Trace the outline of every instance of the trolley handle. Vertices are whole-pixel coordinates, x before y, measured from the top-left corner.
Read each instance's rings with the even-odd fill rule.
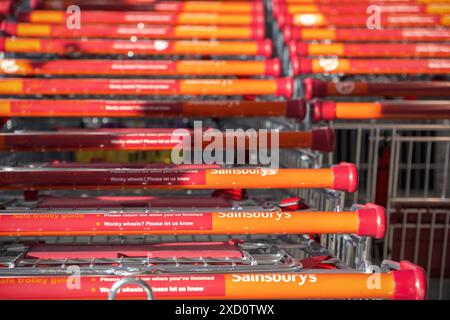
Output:
[[[357,27],[362,27],[367,25],[367,14],[341,15],[329,15],[321,13],[317,13],[293,14],[294,15],[280,13],[277,18],[279,24],[282,28],[287,25],[291,25],[301,27],[324,27],[330,25],[341,27],[343,26],[348,27],[352,26]],[[384,14],[382,17],[382,24],[387,27],[423,27],[448,26],[448,15],[428,14]]]
[[[384,238],[386,226],[385,208],[372,204],[368,204],[353,211],[330,211],[292,210],[287,207],[280,210],[274,210],[263,208],[236,211],[230,208],[219,211],[195,210],[196,215],[201,218],[204,224],[196,218],[186,217],[179,219],[194,226],[180,229],[176,226],[160,226],[155,225],[150,229],[134,225],[124,225],[131,221],[136,221],[131,217],[123,216],[114,218],[114,221],[124,222],[122,226],[110,226],[104,229],[102,225],[111,221],[111,217],[114,213],[113,209],[108,209],[85,212],[81,209],[71,211],[72,214],[80,213],[81,216],[76,221],[68,220],[63,224],[55,220],[53,216],[64,215],[69,207],[70,203],[66,203],[67,206],[59,211],[29,210],[21,212],[15,211],[2,213],[2,223],[0,227],[0,236],[65,236],[126,235],[193,235],[272,234],[354,234],[364,237],[372,237],[379,239]],[[170,218],[165,218],[166,213],[171,214],[176,211],[185,212],[181,209],[170,207],[166,209],[158,209],[158,217],[153,217],[145,211],[135,210],[134,213],[139,213],[141,222],[161,222]],[[16,217],[22,213],[39,218],[39,225],[34,221],[19,221]],[[75,251],[70,258],[78,258]],[[49,213],[50,218],[44,217],[45,213]],[[101,257],[101,253],[96,253],[95,256]],[[119,252],[129,256],[127,252]]]
[[[313,6],[301,4],[279,4],[277,9],[278,13],[291,14],[321,13],[330,15],[347,14],[361,14],[366,13],[368,5],[366,4],[332,4],[334,5],[321,3]],[[382,12],[391,13],[399,13],[403,14],[408,13],[412,14],[419,13],[441,13],[443,14],[448,12],[448,7],[444,6],[440,7],[433,6],[429,6],[425,4],[406,4],[404,3],[400,4],[378,3],[379,6]],[[426,10],[430,7],[430,11]]]
[[[324,73],[337,74],[374,74],[374,68],[377,74],[405,74],[409,75],[422,74],[444,74],[450,72],[450,59],[396,59],[395,61],[391,59],[358,59],[332,58],[322,58],[314,59],[292,56],[291,61],[292,69],[295,75],[306,74]]]
[[[173,41],[165,40],[154,40],[134,42],[130,40],[100,39],[94,39],[87,41],[76,39],[52,39],[20,38],[0,37],[0,51],[29,54],[33,53],[42,54],[69,55],[127,55],[131,52],[135,55],[213,55],[240,56],[244,55],[249,56],[261,56],[268,57],[272,56],[272,41],[268,39],[257,41],[198,41],[177,40]]]
[[[427,286],[426,274],[422,268],[407,261],[401,261],[398,265],[398,269],[390,272],[383,272],[379,274],[381,286],[375,290],[368,287],[368,283],[375,274],[356,272],[339,272],[339,270],[314,272],[306,272],[305,277],[310,285],[300,286],[302,272],[266,272],[262,273],[250,272],[221,273],[213,272],[208,273],[209,279],[205,279],[205,286],[216,288],[226,288],[219,297],[216,291],[208,291],[201,297],[210,296],[225,299],[268,299],[268,292],[272,298],[281,299],[372,299],[423,300],[426,294]],[[105,296],[100,290],[96,290],[94,294],[84,295],[78,290],[69,290],[65,284],[48,286],[43,290],[31,281],[27,281],[31,276],[21,276],[26,281],[8,281],[0,287],[0,298],[5,299],[40,299],[43,295],[46,299],[77,298],[83,298],[99,299]],[[142,287],[149,298],[154,296],[149,285],[153,278],[161,275],[136,275],[132,278],[128,277],[115,283],[110,293],[110,298],[115,298],[117,291],[124,285],[134,284]],[[179,272],[174,274],[164,274],[168,279],[160,284],[177,286],[177,281],[172,282],[170,278],[182,275],[189,276],[193,273]],[[198,299],[198,296],[174,292],[160,298],[179,298]],[[101,284],[94,280],[99,275],[87,276],[81,278],[84,283],[88,283],[97,289]],[[142,296],[142,292],[133,292],[128,294],[128,298],[138,298]],[[116,275],[102,275],[110,279],[119,277]],[[43,276],[50,281],[54,276]],[[144,281],[145,285],[141,283],[138,279]],[[60,281],[61,276],[57,276]]]
[[[314,122],[342,119],[422,119],[450,119],[450,103],[445,101],[396,101],[392,102],[388,101],[384,102],[338,102],[326,100],[315,100],[311,101],[312,119]]]
[[[13,133],[0,133],[0,150],[17,151],[46,151],[55,150],[59,151],[94,150],[171,150],[182,143],[187,148],[196,148],[194,141],[195,132],[189,130],[184,133],[177,132],[177,129],[156,129],[140,130],[136,129],[116,130],[78,130],[69,128],[62,132],[42,131],[25,131]],[[334,131],[330,128],[324,127],[306,131],[288,131],[278,132],[278,147],[283,149],[298,148],[306,148],[318,151],[332,152],[334,148]],[[268,132],[267,136],[262,136],[258,133],[250,133],[240,137],[222,131],[223,149],[238,149],[237,143],[231,146],[226,142],[228,138],[237,141],[241,139],[245,142],[245,150],[250,149],[249,141],[254,138],[259,144],[263,138],[267,139],[267,148],[272,148],[272,132]],[[203,139],[209,132],[202,132],[203,148],[208,146],[209,140]],[[184,140],[189,137],[189,144]]]
[[[307,100],[310,100],[316,97],[337,96],[379,96],[394,97],[411,95],[412,93],[416,96],[447,96],[450,88],[450,81],[402,81],[384,82],[344,81],[339,82],[323,81],[312,78],[307,78],[303,81],[304,89],[304,93]]]
[[[268,95],[283,96],[289,98],[293,95],[293,79],[289,77],[284,78],[272,79],[83,79],[81,84],[79,79],[58,79],[8,78],[0,79],[0,94],[5,95],[39,95],[41,94],[52,95],[128,95],[132,94],[149,95],[227,95]]]
[[[159,117],[170,118],[181,116],[186,117],[213,117],[217,118],[248,117],[285,117],[303,120],[306,115],[306,102],[302,99],[296,99],[279,101],[225,100],[198,100],[176,101],[154,100],[102,100],[84,99],[80,100],[38,99],[33,100],[25,99],[3,99],[0,103],[0,117],[96,117],[161,118]]]
[[[202,3],[202,1],[173,1],[157,3],[153,0],[147,2],[145,1],[132,2],[120,1],[112,4],[108,3],[92,1],[78,0],[77,4],[88,10],[94,9],[98,10],[102,9],[109,10],[130,10],[135,9],[144,10],[151,10],[165,12],[212,12],[235,13],[244,13],[261,14],[263,11],[263,3],[260,1],[250,1],[246,2],[236,1],[229,2],[219,1],[209,1],[206,3]],[[52,1],[44,1],[32,1],[31,6],[32,9],[44,9],[48,10],[60,8],[59,4],[64,4],[64,1],[60,0],[58,5],[53,5]]]
[[[304,188],[333,189],[339,191],[353,192],[357,189],[358,179],[357,169],[354,164],[346,163],[341,163],[330,168],[322,169],[291,169],[253,168],[189,169],[179,169],[175,167],[164,169],[141,169],[131,168],[127,170],[121,170],[113,167],[109,168],[97,168],[93,167],[73,168],[69,167],[59,168],[50,168],[4,167],[0,168],[0,190],[35,190],[58,189],[96,189],[100,187],[112,189],[120,189],[124,188],[133,189],[231,189],[235,188],[248,189],[269,189]]]
[[[352,44],[335,42],[331,44],[325,44],[307,43],[300,41],[290,41],[289,46],[290,56],[297,56],[301,57],[310,56],[365,57],[449,57],[450,45],[429,43],[399,44],[386,43],[368,44],[363,43],[359,44]]]
[[[281,67],[280,60],[276,58],[262,61],[257,60],[253,61],[229,60],[183,60],[179,61],[165,60],[125,60],[121,61],[113,60],[94,60],[90,59],[76,60],[60,59],[56,60],[12,59],[4,59],[0,67],[0,74],[9,75],[121,75],[149,75],[162,76],[171,75],[176,76],[187,75],[196,76],[207,75],[230,76],[266,76],[279,77],[281,72]]]
[[[119,26],[113,25],[84,24],[82,29],[76,30],[70,30],[66,26],[37,23],[19,23],[7,21],[2,21],[0,29],[3,33],[13,36],[38,38],[101,38],[128,39],[133,36],[145,39],[158,39],[162,40],[177,39],[253,39],[262,40],[265,36],[265,27],[262,25],[240,26],[212,26],[190,25],[182,25],[172,26],[158,25],[140,28],[136,26],[120,25]]]
[[[389,34],[383,31],[362,29],[363,28],[328,28],[324,27],[318,28],[302,28],[290,26],[285,26],[282,31],[285,41],[288,42],[293,40],[298,41],[325,40],[329,40],[345,42],[352,42],[361,41],[368,42],[391,41],[431,41],[444,41],[450,37],[450,31],[422,28],[409,28],[389,29]]]
[[[115,11],[93,10],[85,10],[82,16],[82,22],[86,24],[138,24],[136,23],[167,25],[179,25],[183,24],[196,25],[245,25],[264,24],[264,17],[263,13],[249,14],[251,13],[223,13],[213,12],[209,14],[192,12],[169,12],[169,13],[154,11]],[[34,10],[29,13],[23,13],[19,15],[19,21],[24,22],[60,24],[65,24],[66,18],[66,12],[58,10]]]

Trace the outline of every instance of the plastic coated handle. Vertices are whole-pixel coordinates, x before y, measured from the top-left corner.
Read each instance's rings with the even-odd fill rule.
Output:
[[[450,103],[447,101],[402,101],[370,102],[337,102],[326,100],[316,100],[312,102],[312,109],[313,121],[316,122],[323,120],[348,119],[402,119],[406,120],[415,119],[450,119]]]
[[[294,74],[298,75],[301,74],[322,73],[337,74],[404,74],[408,75],[425,74],[445,74],[450,72],[450,59],[361,59],[327,58],[312,59],[301,58],[295,56],[291,57]]]
[[[310,100],[316,97],[337,96],[384,96],[388,97],[411,96],[447,96],[450,89],[450,81],[403,81],[381,82],[346,81],[336,82],[327,82],[312,78],[308,78],[303,81],[306,100]]]
[[[167,13],[163,12],[139,11],[123,11],[85,10],[81,16],[81,24],[136,24],[140,23],[147,24],[174,25],[251,25],[264,23],[264,15],[261,13],[257,14],[241,13],[225,13],[209,12],[209,14],[192,12]],[[19,16],[20,21],[37,23],[66,24],[66,11],[35,10],[30,13]]]
[[[315,272],[311,270],[307,273],[251,273],[223,274],[209,273],[201,283],[204,288],[201,296],[175,290],[161,295],[155,291],[155,299],[167,298],[178,299],[205,299],[209,297],[218,299],[267,299],[269,291],[271,299],[418,299],[424,299],[426,292],[426,276],[423,269],[407,261],[401,261],[400,270],[378,273],[361,273]],[[10,277],[0,287],[0,299],[59,299],[63,298],[80,299],[106,299],[107,295],[98,289],[107,281],[116,282],[117,276],[103,275],[103,282],[98,281],[98,276],[80,276],[81,287],[96,288],[87,292],[79,290],[71,290],[66,287],[67,280],[60,276],[21,277],[21,281],[13,281],[18,278]],[[160,287],[176,287],[189,285],[190,280],[176,281],[182,276],[190,279],[191,274],[164,274],[167,280],[161,279],[161,275],[140,275],[135,277],[144,281],[151,287],[155,282]],[[121,293],[129,299],[142,298],[142,292],[132,292]],[[49,283],[55,282],[55,285],[43,287],[38,281]],[[199,285],[198,279],[194,284]],[[219,296],[216,292],[222,292]]]
[[[101,130],[81,130],[67,129],[61,132],[49,132],[41,131],[9,133],[0,133],[0,150],[17,151],[33,151],[37,152],[58,151],[97,150],[171,150],[175,147],[184,144],[186,148],[192,148],[195,137],[194,131],[187,131],[182,134],[176,129],[151,129]],[[334,134],[332,129],[327,127],[304,131],[278,132],[278,148],[309,148],[313,150],[328,152],[333,151],[334,143]],[[221,131],[223,139],[222,145],[224,149],[237,149],[239,139],[243,139],[247,151],[250,146],[249,141],[254,139],[261,148],[261,140],[267,142],[267,148],[272,148],[272,131],[263,136],[259,133],[247,133],[240,138]],[[203,148],[209,145],[209,138],[205,138],[207,132],[202,136]],[[226,141],[231,138],[234,142],[231,146]]]
[[[180,76],[185,75],[198,76],[205,75],[228,76],[269,76],[278,77],[281,72],[281,67],[279,59],[271,59],[263,61],[215,60],[184,60],[180,61],[164,60],[96,60],[89,59],[77,60],[46,60],[16,59],[3,59],[0,68],[0,74],[7,75],[18,75],[22,76],[39,75],[84,75],[145,76],[149,75],[156,76]]]
[[[1,30],[10,35],[21,37],[54,38],[100,38],[129,39],[134,36],[137,39],[159,39],[163,40],[176,39],[255,39],[263,40],[265,35],[265,29],[263,25],[240,26],[210,26],[188,25],[169,26],[161,25],[152,26],[116,25],[84,24],[81,29],[69,29],[63,25],[40,24],[30,23],[17,23],[5,21],[1,25]]]
[[[170,101],[140,100],[91,100],[87,99],[79,100],[61,100],[55,99],[49,100],[41,99],[37,100],[3,99],[0,103],[0,116],[5,117],[130,117],[163,118],[171,117],[213,117],[217,118],[244,117],[279,117],[284,116],[301,120],[305,118],[306,112],[305,100],[299,99],[284,101],[258,101],[236,100],[200,100]]]
[[[285,41],[296,40],[310,41],[315,40],[329,40],[341,42],[370,42],[391,41],[395,42],[402,41],[410,41],[443,42],[450,38],[450,31],[443,29],[417,28],[409,28],[389,29],[389,33],[382,30],[369,30],[365,28],[302,28],[290,26],[285,26],[283,32]]]
[[[129,40],[116,40],[106,39],[102,40],[92,39],[85,41],[77,39],[47,39],[25,38],[10,38],[0,37],[0,51],[15,53],[34,53],[62,55],[81,55],[85,54],[100,55],[125,55],[129,56],[150,55],[213,55],[242,56],[242,55],[271,57],[272,53],[272,43],[269,39],[258,41],[189,41],[146,40],[137,42]]]
[[[298,56],[302,57],[307,56],[318,56],[359,57],[398,57],[402,58],[415,57],[429,57],[446,58],[450,57],[450,45],[430,43],[399,44],[385,43],[370,44],[360,43],[356,44],[340,43],[322,44],[298,42],[292,41],[289,46],[291,56]]]
[[[57,189],[95,189],[99,188],[110,189],[120,189],[124,188],[135,189],[227,189],[240,188],[244,189],[289,188],[326,188],[343,191],[352,192],[356,190],[358,179],[356,167],[352,164],[342,163],[331,168],[323,169],[280,169],[276,170],[268,168],[199,169],[179,169],[175,168],[161,169],[145,169],[133,168],[126,170],[112,168],[100,168],[90,167],[74,168],[69,167],[32,169],[26,168],[0,168],[0,190],[34,190]]]
[[[160,79],[84,79],[81,81],[78,79],[36,79],[4,78],[0,80],[0,94],[7,95],[123,95],[217,95],[274,95],[278,96],[291,97],[293,93],[293,78],[265,79]]]
[[[28,216],[34,216],[31,220],[17,219],[19,212],[3,212],[0,228],[0,236],[71,236],[104,235],[172,235],[215,234],[219,235],[230,234],[310,234],[314,233],[323,234],[357,234],[361,236],[368,236],[380,239],[385,235],[386,223],[384,208],[372,204],[368,204],[356,211],[331,212],[323,211],[268,211],[264,209],[248,211],[244,210],[236,211],[225,209],[219,212],[197,211],[195,215],[183,214],[182,208],[177,211],[182,215],[174,218],[170,210],[166,215],[163,208],[158,214],[135,211],[132,212],[140,216],[114,215],[113,209],[98,210],[91,214],[80,209],[73,211],[69,214],[55,210],[47,212],[41,209],[36,212],[29,210],[24,213]],[[180,229],[178,225],[163,226],[161,221],[180,221],[186,226]],[[111,221],[120,222],[121,226],[110,224]],[[142,225],[152,225],[151,229]],[[70,258],[77,258],[76,253]],[[135,224],[136,220],[142,224]],[[71,216],[77,217],[72,220]]]

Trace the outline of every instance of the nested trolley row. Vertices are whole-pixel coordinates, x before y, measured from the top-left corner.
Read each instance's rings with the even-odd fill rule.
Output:
[[[325,163],[326,154],[333,150],[335,137],[332,129],[311,126],[313,112],[315,122],[342,114],[342,107],[327,101],[310,101],[312,97],[327,97],[334,83],[296,77],[307,67],[304,57],[312,53],[353,55],[347,44],[327,46],[322,52],[315,47],[296,42],[297,53],[278,37],[284,34],[299,42],[295,27],[302,24],[310,26],[334,22],[333,11],[318,13],[309,6],[307,17],[279,1],[160,1],[80,1],[82,29],[66,29],[66,0],[42,0],[17,3],[1,2],[5,17],[1,25],[0,49],[4,54],[0,62],[0,116],[5,119],[0,144],[4,159],[0,164],[0,299],[85,299],[126,298],[257,299],[346,298],[391,299],[424,299],[427,281],[423,269],[407,261],[397,263],[386,260],[378,267],[372,265],[372,238],[383,239],[388,224],[384,207],[368,202],[346,208],[345,193],[358,190],[358,167],[348,162]],[[241,120],[248,121],[244,127],[278,129],[279,149],[270,152],[279,154],[279,169],[257,160],[253,166],[238,164],[172,164],[166,154],[164,164],[103,162],[95,157],[86,163],[75,160],[87,157],[86,152],[168,152],[181,140],[174,133],[181,129],[183,138],[193,138],[194,118],[202,118],[227,141],[227,129],[241,127]],[[447,25],[446,5],[422,4],[382,21],[401,26],[427,26],[437,21]],[[340,86],[335,92],[344,95],[397,95],[412,89],[403,82],[395,86],[362,81]],[[447,46],[430,43],[445,37],[443,32],[418,36],[431,51],[426,56],[445,58]],[[251,163],[250,141],[260,145],[265,134],[255,131],[244,135],[244,148],[223,146],[222,150],[244,151],[246,161]],[[444,80],[422,90],[424,96],[436,97],[449,83]],[[80,270],[81,290],[70,290],[70,271]],[[404,45],[406,58],[424,52],[417,46]],[[186,143],[187,150],[202,151],[206,146]],[[369,48],[367,58],[388,51]],[[381,114],[400,112],[383,104]],[[445,105],[436,108],[436,113],[449,113]],[[357,15],[342,25],[362,20]],[[368,285],[375,276],[380,286]],[[278,24],[289,29],[276,33]],[[415,68],[432,70],[431,64]]]

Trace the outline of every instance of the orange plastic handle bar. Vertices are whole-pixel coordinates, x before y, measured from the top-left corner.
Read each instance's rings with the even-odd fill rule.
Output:
[[[265,30],[263,25],[242,26],[221,26],[209,25],[205,26],[197,25],[179,25],[175,26],[165,25],[157,25],[137,26],[131,25],[83,24],[83,27],[79,29],[69,29],[64,25],[59,25],[27,23],[2,22],[1,29],[5,34],[23,37],[54,38],[99,38],[128,39],[132,38],[139,39],[221,39],[263,39],[265,35]]]
[[[320,73],[345,74],[405,74],[409,75],[422,74],[446,74],[450,72],[450,59],[356,59],[334,58],[323,58],[315,59],[292,57],[291,61],[294,73],[295,75],[304,74]]]
[[[313,101],[313,117],[314,121],[342,119],[394,119],[403,120],[416,119],[420,120],[429,119],[450,119],[450,101],[413,101],[359,102],[338,102],[321,100]]]
[[[86,9],[98,9],[113,10],[123,9],[128,10],[135,9],[144,10],[142,9],[166,12],[213,12],[236,13],[259,13],[263,12],[263,5],[261,1],[187,1],[166,1],[160,2],[152,0],[150,1],[139,1],[135,2],[129,1],[120,1],[108,2],[92,0],[78,0],[76,4]],[[45,0],[43,1],[37,1],[32,8],[41,9],[50,9],[57,10],[65,8],[74,3],[70,1],[62,0]]]
[[[357,14],[366,13],[368,6],[367,4],[290,4],[286,5],[281,5],[278,10],[282,11],[284,13],[293,14],[316,13],[320,13],[333,15],[344,14]],[[378,4],[380,11],[390,13],[390,12],[399,13],[425,13],[426,6],[419,4]]]
[[[0,95],[35,95],[39,94],[48,95],[163,95],[273,95],[291,97],[293,93],[293,78],[267,79],[263,80],[257,79],[185,79],[180,80],[172,79],[157,80],[151,79],[132,79],[128,80],[122,79],[73,79],[31,79],[5,78],[0,80]]]
[[[229,100],[190,100],[180,101],[136,100],[91,100],[87,99],[77,100],[40,99],[36,100],[24,99],[1,99],[0,104],[0,117],[130,117],[149,118],[198,117],[230,118],[235,117],[286,117],[300,119],[304,119],[306,112],[306,107],[304,100],[272,101]]]
[[[193,147],[195,131],[187,131],[183,133],[177,133],[176,129],[155,129],[115,130],[111,129],[103,130],[75,130],[67,129],[60,132],[32,132],[0,133],[0,150],[6,150],[11,152],[20,151],[55,151],[100,150],[171,150],[178,145],[183,145],[187,148]],[[334,134],[332,128],[320,128],[306,131],[278,132],[278,148],[307,148],[319,151],[331,152],[334,148]],[[242,148],[249,150],[252,142],[261,148],[261,140],[265,142],[267,148],[276,147],[272,145],[273,134],[269,130],[266,135],[255,131],[242,134],[230,134],[222,131],[223,140],[222,145],[224,149],[235,149]],[[206,131],[201,137],[203,144],[199,149],[201,150],[210,144]],[[234,141],[232,145],[226,144],[228,140]],[[240,141],[244,146],[239,146]]]
[[[273,0],[274,3],[302,4],[342,4],[344,3],[349,4],[358,3],[356,4],[363,3],[382,3],[380,4],[398,3],[446,3],[450,0]]]
[[[203,13],[191,12],[181,12],[173,13],[142,11],[107,11],[101,10],[97,11],[89,10],[85,10],[81,16],[81,24],[148,24],[171,25],[243,25],[264,24],[264,16],[262,13],[258,14],[242,13],[227,13],[207,12]],[[66,12],[54,10],[35,10],[28,14],[24,14],[19,17],[20,21],[37,23],[66,24]]]
[[[278,19],[280,26],[289,25],[311,27],[323,27],[328,26],[347,27],[365,27],[367,23],[367,14],[339,15],[328,15],[320,13],[304,13],[306,14],[284,15],[280,15]],[[382,14],[381,19],[381,25],[388,27],[421,27],[450,26],[450,15],[426,14],[401,14]]]
[[[20,38],[4,38],[0,37],[0,51],[15,53],[24,53],[28,54],[35,53],[65,55],[83,54],[102,55],[125,55],[129,56],[140,55],[236,55],[240,56],[245,55],[270,57],[272,54],[272,44],[271,40],[253,41],[181,41],[151,40],[145,41],[117,40],[106,39],[102,40],[79,40]]]
[[[367,12],[368,4],[359,4],[290,4],[286,6],[281,5],[276,9],[284,13],[292,14],[315,13],[319,13],[335,15],[344,14],[359,14]],[[446,14],[450,13],[450,4],[445,3],[437,4],[436,3],[430,4],[398,3],[379,3],[378,6],[382,12],[389,13],[417,13],[440,14]]]
[[[426,273],[422,268],[407,261],[403,261],[398,264],[400,269],[384,273],[334,273],[328,272],[312,273],[255,273],[219,274],[209,273],[206,278],[200,274],[175,274],[153,275],[148,276],[138,275],[136,277],[146,282],[149,286],[162,288],[188,286],[192,283],[204,289],[197,293],[188,293],[178,290],[154,290],[155,299],[307,299],[384,299],[407,300],[423,300],[426,295],[427,286]],[[80,290],[68,289],[67,284],[70,278],[66,276],[46,276],[0,277],[0,299],[91,299],[95,300],[108,298],[109,288],[122,278],[117,276],[103,275],[105,276],[80,276]],[[117,298],[124,299],[145,299],[144,293],[133,290],[124,290]],[[374,287],[367,284],[372,282],[378,284]],[[122,288],[131,287],[126,285]]]
[[[218,100],[188,101],[122,100],[37,100],[6,99],[0,101],[0,116],[5,117],[98,117],[177,117],[181,116],[186,117],[257,117],[268,116],[275,117],[284,116],[293,118],[304,119],[306,110],[304,100],[274,101]]]
[[[382,30],[370,30],[366,28],[302,28],[290,26],[285,26],[283,30],[283,34],[285,41],[296,40],[302,40],[306,41],[315,40],[331,40],[339,42],[378,42],[382,41],[409,42],[415,42],[419,41],[424,42],[446,42],[450,37],[450,30],[430,28],[403,28],[389,29],[389,33]]]
[[[447,58],[450,57],[450,45],[430,43],[410,43],[404,44],[382,43],[371,44],[361,43],[340,43],[324,44],[297,42],[294,41],[289,44],[290,54],[293,56],[320,56],[357,57],[443,57]]]
[[[306,99],[309,100],[316,97],[337,96],[384,96],[388,97],[409,96],[433,96],[437,97],[442,96],[447,96],[450,88],[450,82],[446,81],[403,81],[381,82],[348,81],[334,82],[322,81],[318,79],[308,78],[304,80],[304,90]]]
[[[229,189],[237,188],[248,189],[287,188],[328,188],[351,192],[356,190],[358,179],[357,168],[352,164],[342,163],[331,168],[323,169],[284,169],[256,168],[178,169],[174,168],[164,169],[140,169],[88,168],[46,168],[32,169],[28,168],[0,169],[0,190],[29,190],[62,189],[121,189],[125,188],[132,189],[136,188],[141,189]]]
[[[183,60],[179,61],[167,60],[52,60],[8,59],[3,59],[0,68],[0,74],[7,75],[29,76],[34,75],[69,75],[73,76],[80,75],[109,75],[120,76],[125,75],[142,76],[146,75],[159,76],[197,75],[228,76],[261,76],[263,75],[276,77],[280,75],[281,71],[281,67],[279,59],[272,59],[263,61],[253,60],[246,61],[232,60]]]
[[[339,212],[301,211],[234,211],[212,212],[177,212],[178,216],[174,217],[172,212],[162,212],[152,213],[135,211],[131,214],[122,213],[118,215],[113,212],[98,212],[92,213],[80,211],[73,211],[69,214],[55,211],[43,212],[10,213],[1,212],[0,236],[50,236],[115,235],[160,235],[169,234],[173,235],[210,234],[305,234],[317,233],[321,234],[336,233],[344,234],[349,233],[379,238],[383,238],[386,228],[385,208],[372,204],[368,204],[357,211]],[[173,222],[169,227],[162,225],[160,221]],[[110,222],[120,222],[121,226]]]

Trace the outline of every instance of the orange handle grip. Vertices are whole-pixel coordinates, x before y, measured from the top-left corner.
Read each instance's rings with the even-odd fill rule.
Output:
[[[278,77],[281,72],[281,67],[279,59],[272,59],[264,61],[215,60],[185,60],[181,61],[161,60],[68,60],[40,60],[18,59],[3,59],[0,68],[0,74],[7,75],[19,75],[23,76],[38,75],[113,75],[118,76],[125,75],[144,76],[142,75],[166,76],[189,75],[258,76],[264,75]]]
[[[331,5],[325,4],[307,4],[309,5],[301,4],[291,4],[286,6],[280,5],[278,11],[290,14],[315,13],[321,13],[329,15],[350,14],[361,14],[367,12],[368,4],[335,4]],[[387,3],[379,3],[378,6],[382,12],[391,13],[417,13],[440,14],[446,14],[450,13],[450,4],[445,3],[435,4],[437,3],[427,4],[403,3],[395,3],[391,4]]]
[[[185,147],[193,148],[194,132],[186,130],[186,134],[177,133],[175,129],[119,130],[73,130],[69,129],[62,132],[34,132],[0,133],[0,150],[17,151],[47,151],[108,150],[171,150],[178,145],[184,145],[185,138],[189,137],[189,143]],[[309,148],[314,150],[332,152],[334,144],[334,136],[332,128],[321,128],[310,131],[278,132],[278,148]],[[268,148],[276,148],[272,143],[272,132],[265,134],[254,132],[247,132],[243,135],[231,134],[224,132],[216,132],[221,134],[223,138],[222,145],[224,149],[236,149],[241,147],[239,141],[243,142],[245,149],[249,150],[251,145],[250,141],[254,141],[258,147],[262,148],[261,139]],[[203,148],[208,146],[210,142],[205,132],[201,137],[203,144]],[[231,139],[234,143],[231,145],[226,142]]]
[[[258,14],[238,13],[226,13],[208,12],[204,13],[190,12],[172,12],[168,13],[162,12],[140,11],[103,11],[85,10],[81,16],[81,24],[136,24],[140,23],[145,24],[168,25],[251,25],[264,23],[264,16],[262,13]],[[61,24],[65,25],[66,21],[66,12],[54,10],[35,10],[28,14],[24,14],[19,17],[20,21],[27,22],[38,23]]]
[[[450,82],[444,81],[430,81],[426,82],[414,81],[404,81],[382,82],[345,81],[336,83],[332,82],[326,82],[316,79],[308,78],[304,80],[304,90],[307,101],[315,97],[336,96],[384,96],[388,97],[393,96],[410,96],[412,93],[416,96],[436,96],[436,97],[449,95],[448,94],[450,87]]]
[[[54,38],[100,38],[129,39],[133,37],[141,39],[223,39],[263,39],[265,35],[264,25],[240,26],[223,26],[179,25],[175,26],[157,25],[144,26],[124,25],[114,25],[84,24],[81,29],[69,29],[64,25],[59,25],[28,23],[17,23],[4,21],[1,25],[1,29],[5,34],[23,37]]]
[[[395,42],[406,41],[417,42],[415,41],[438,42],[444,42],[450,38],[450,31],[445,29],[419,28],[405,28],[389,29],[389,33],[382,30],[369,30],[365,28],[301,28],[290,26],[285,26],[283,32],[285,41],[296,40],[310,41],[313,40],[331,40],[341,42],[369,42],[390,41]]]
[[[0,217],[0,236],[70,236],[93,235],[128,235],[132,234],[153,235],[176,234],[180,235],[189,234],[301,234],[316,233],[322,234],[335,233],[354,233],[362,236],[383,237],[386,229],[386,222],[384,208],[369,203],[363,208],[357,211],[343,212],[285,211],[238,211],[179,213],[179,218],[174,218],[172,213],[150,213],[140,212],[138,217],[125,214],[116,215],[112,212],[85,213],[80,211],[68,214],[53,212],[28,212],[24,214],[3,212]],[[159,222],[164,221],[176,221],[180,222],[167,227]],[[121,226],[110,222],[120,222]],[[135,224],[138,219],[141,224]]]
[[[142,118],[177,117],[214,117],[218,118],[229,117],[278,117],[282,116],[299,119],[304,119],[306,112],[306,106],[304,100],[274,101],[218,100],[205,100],[200,101],[190,100],[179,102],[174,101],[118,100],[91,100],[87,99],[79,100],[41,100],[2,99],[0,103],[0,117],[138,117]]]
[[[280,4],[280,10],[289,14],[314,13],[321,13],[329,15],[348,14],[361,14],[367,12],[368,4],[357,4],[290,4],[286,6]],[[427,6],[420,4],[386,4],[380,3],[378,6],[382,12],[391,13],[437,13],[437,7],[431,7],[431,10],[427,10]],[[442,6],[440,9],[445,13],[446,7]]]
[[[272,41],[268,40],[258,41],[171,41],[161,40],[136,42],[128,40],[93,40],[85,41],[81,40],[45,39],[23,38],[4,38],[0,37],[0,51],[19,53],[41,53],[63,55],[83,54],[104,55],[130,55],[131,52],[134,55],[232,55],[237,55],[264,56],[268,57],[272,55]]]
[[[285,0],[273,0],[274,3],[301,4],[340,4],[347,3],[345,4],[364,3],[369,3],[367,2],[374,3],[386,4],[393,3],[447,3],[449,0],[341,0]]]
[[[284,15],[286,16],[280,15],[278,19],[281,26],[288,25],[311,27],[323,27],[327,26],[348,27],[365,27],[367,23],[367,14],[361,15],[328,15],[320,13],[304,13],[306,14]],[[381,19],[381,25],[388,27],[435,27],[436,25],[445,26],[450,25],[450,19],[448,15],[414,14],[382,14]]]
[[[369,74],[405,74],[409,75],[422,74],[445,74],[450,72],[450,59],[364,59],[348,59],[338,58],[313,59],[293,57],[291,59],[293,70],[296,75],[302,74],[319,73]]]
[[[77,4],[85,9],[122,10],[151,10],[165,12],[213,12],[236,13],[259,13],[263,12],[263,6],[261,1],[206,1],[171,1],[157,2],[153,0],[145,1],[121,1],[107,2],[95,0],[78,0]],[[72,4],[72,1],[60,0],[43,0],[39,1],[33,1],[32,5],[33,9],[37,9],[60,10],[65,8]]]
[[[246,189],[285,188],[328,188],[351,192],[355,192],[358,181],[357,168],[352,164],[342,163],[331,168],[325,169],[280,169],[276,171],[266,168],[200,169],[134,169],[126,170],[103,168],[63,168],[51,169],[45,168],[37,169],[19,168],[15,170],[0,170],[0,189],[5,190],[83,189],[95,189],[99,188],[110,189],[135,188],[144,189],[225,189],[239,188]]]
[[[424,43],[414,44],[397,44],[387,43],[367,44],[363,43],[353,44],[343,43],[321,44],[297,42],[294,41],[289,44],[290,54],[293,56],[321,56],[356,57],[440,57],[450,57],[450,45],[442,44],[428,44]]]
[[[313,102],[313,120],[316,122],[323,120],[346,119],[450,119],[450,103],[447,101],[409,101],[387,102],[377,102],[373,103],[367,102],[345,102],[323,101],[318,100]]]
[[[147,95],[273,95],[291,97],[293,93],[293,78],[270,79],[266,80],[228,79],[203,79],[177,80],[173,79],[163,80],[132,79],[128,80],[122,79],[83,79],[83,81],[76,79],[26,79],[8,78],[6,79],[0,79],[0,94],[7,95],[35,95],[39,94],[50,95],[60,94],[63,95],[88,95],[92,94],[97,95],[128,95],[132,94]]]
[[[206,277],[186,274],[165,275],[135,276],[147,283],[151,287],[165,288],[182,286],[187,288],[192,282],[204,289],[199,293],[189,293],[179,290],[160,290],[154,292],[156,299],[330,299],[380,299],[423,300],[426,295],[427,286],[426,275],[423,269],[407,261],[402,261],[399,265],[399,270],[379,274],[365,273],[290,273],[210,274]],[[107,275],[103,276],[80,276],[80,290],[72,290],[67,287],[69,277],[40,276],[4,277],[0,277],[0,299],[7,299],[103,299],[107,298],[109,290],[113,284],[122,278]],[[144,298],[144,293],[133,290],[123,290],[118,297],[122,299],[135,299]]]

